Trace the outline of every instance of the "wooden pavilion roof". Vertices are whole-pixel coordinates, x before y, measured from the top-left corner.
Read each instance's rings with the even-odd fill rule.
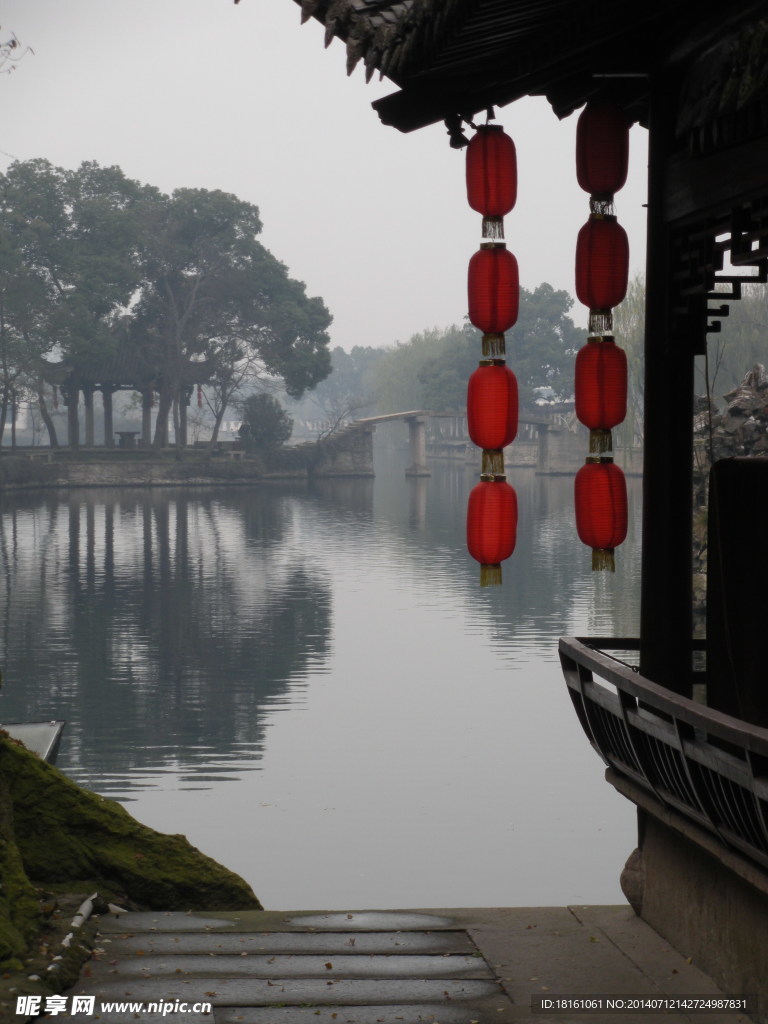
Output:
[[[735,0],[728,4],[688,0],[646,0],[641,4],[618,4],[613,0],[298,0],[305,20],[313,16],[325,26],[327,44],[336,36],[346,43],[348,73],[362,60],[369,78],[376,70],[399,86],[400,91],[373,102],[382,121],[406,132],[443,120],[469,118],[490,107],[504,105],[526,95],[546,95],[559,117],[568,115],[609,83],[613,100],[621,102],[635,120],[645,122],[649,76],[661,60],[683,59],[690,50],[720,44],[746,22],[751,22],[750,39],[741,45],[765,68],[766,29],[764,0]],[[725,74],[736,88],[768,92],[768,82],[741,78],[745,54],[741,54],[742,66],[729,59],[712,62],[714,78]],[[716,80],[702,84],[704,94],[718,104],[723,93]],[[698,111],[707,113],[706,102]]]
[[[158,368],[143,359],[138,351],[133,346],[120,345],[114,353],[80,363],[68,360],[55,362],[39,359],[39,368],[44,380],[51,384],[65,385],[76,380],[80,386],[107,387],[119,390],[142,390],[147,387],[157,385],[162,375]],[[186,362],[182,368],[182,385],[187,386],[206,383],[212,378],[213,366],[211,361]]]

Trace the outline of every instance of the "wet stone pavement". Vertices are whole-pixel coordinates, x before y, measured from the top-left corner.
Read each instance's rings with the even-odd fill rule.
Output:
[[[68,997],[68,1009],[74,995],[94,997],[93,1010],[67,1015],[68,1020],[189,1024],[510,1024],[530,1020],[532,1024],[605,1023],[615,1015],[609,1012],[566,1013],[537,1010],[539,1000],[578,996],[603,1000],[608,996],[721,996],[714,984],[625,907],[542,908],[328,913],[231,912],[222,914],[134,913],[102,918],[96,952]],[[699,1019],[704,1024],[731,1024],[748,1019],[740,1014],[624,1013],[614,1018],[626,1023]]]

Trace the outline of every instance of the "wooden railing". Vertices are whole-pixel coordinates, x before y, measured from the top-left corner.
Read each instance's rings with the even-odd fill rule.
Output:
[[[649,791],[665,807],[683,814],[712,833],[727,847],[768,868],[768,729],[757,727],[680,696],[642,677],[637,669],[619,658],[620,653],[638,650],[638,641],[613,638],[565,638],[560,639],[560,656],[566,681],[580,722],[596,751],[612,769]]]

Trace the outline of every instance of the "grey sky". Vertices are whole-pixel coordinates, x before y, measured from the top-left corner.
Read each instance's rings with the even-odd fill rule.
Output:
[[[451,150],[442,124],[406,136],[381,124],[369,103],[397,88],[387,80],[366,85],[361,67],[347,79],[344,47],[337,41],[324,51],[322,28],[313,21],[301,27],[299,7],[291,0],[152,0],[1,0],[0,33],[4,39],[12,31],[36,52],[25,57],[12,74],[0,77],[4,129],[0,138],[0,167],[15,159],[42,157],[68,168],[87,160],[120,165],[127,175],[170,192],[177,187],[221,188],[259,206],[264,226],[262,241],[314,295],[321,295],[333,314],[332,345],[388,345],[426,328],[460,322],[466,313],[466,265],[479,240],[480,218],[466,203],[463,153]],[[506,220],[507,245],[518,257],[522,285],[531,289],[545,280],[572,293],[575,236],[588,215],[588,197],[576,185],[574,159],[575,116],[560,123],[543,99],[528,99],[497,111],[498,119],[516,142],[520,176],[518,204]],[[646,132],[632,128],[630,180],[616,198],[618,217],[630,236],[632,271],[643,269]],[[587,313],[575,304],[573,318],[583,325]]]

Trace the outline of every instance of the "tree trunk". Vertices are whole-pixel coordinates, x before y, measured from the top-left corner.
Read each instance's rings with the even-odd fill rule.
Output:
[[[172,402],[172,395],[170,386],[164,383],[160,388],[158,395],[158,409],[153,446],[156,450],[166,446],[168,442],[168,418]]]
[[[183,448],[186,442],[185,431],[182,424],[180,412],[180,405],[184,400],[184,394],[179,389],[174,397],[172,405],[172,411],[174,427],[175,441],[175,459],[181,462]]]
[[[37,382],[38,405],[49,436],[49,443],[51,448],[58,448],[58,443],[55,425],[46,405],[44,390],[44,383],[42,378],[40,377]]]
[[[94,419],[94,408],[93,404],[94,394],[94,389],[92,385],[88,385],[83,387],[85,421],[85,446],[89,448],[94,447],[95,442]]]
[[[147,388],[141,392],[142,400],[142,438],[141,443],[143,448],[150,448],[152,445],[152,424],[151,422],[154,392],[152,388]]]
[[[223,405],[215,414],[214,426],[209,448],[212,450],[218,440],[218,436],[221,425],[226,409],[226,405]]]
[[[6,386],[3,390],[2,402],[0,406],[0,445],[2,445],[3,436],[7,420],[8,404],[8,390]]]

